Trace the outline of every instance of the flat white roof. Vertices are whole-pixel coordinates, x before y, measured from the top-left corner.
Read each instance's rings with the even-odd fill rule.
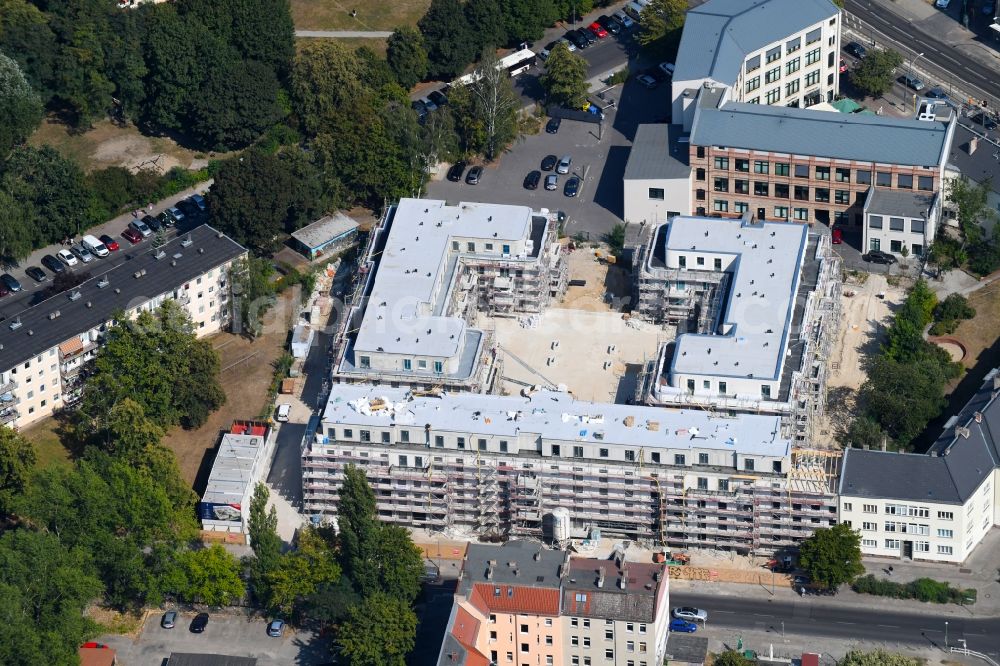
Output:
[[[402,199],[396,207],[384,250],[378,260],[378,265],[366,312],[354,345],[355,352],[373,352],[448,357],[458,354],[466,324],[461,318],[444,316],[441,312],[451,279],[446,274],[454,269],[458,254],[450,251],[452,237],[479,239],[489,242],[512,243],[530,238],[532,209],[524,206],[461,202],[453,207],[440,200]]]
[[[239,504],[247,492],[247,487],[259,480],[253,478],[253,470],[266,442],[267,434],[253,435],[227,433],[223,436],[201,501],[210,504]]]
[[[747,455],[786,456],[790,450],[790,441],[780,435],[780,416],[743,414],[729,417],[715,416],[705,410],[670,410],[662,408],[577,401],[568,393],[541,391],[528,397],[446,393],[439,397],[413,397],[407,389],[365,384],[334,385],[323,415],[323,424],[381,427],[397,425],[473,434],[517,437],[524,434],[535,434],[550,440],[589,442],[612,446],[644,447],[674,449],[720,449]],[[384,400],[388,408],[373,410],[368,408],[372,400]],[[625,425],[626,417],[631,417],[632,426]]]
[[[720,327],[729,328],[727,334],[681,334],[677,339],[670,372],[682,374],[775,380],[780,378],[793,316],[797,291],[808,242],[808,225],[783,222],[750,223],[740,219],[687,217],[679,216],[669,221],[664,239],[666,251],[732,255],[731,276],[724,313],[720,319]],[[688,270],[697,269],[689,257],[687,264]]]

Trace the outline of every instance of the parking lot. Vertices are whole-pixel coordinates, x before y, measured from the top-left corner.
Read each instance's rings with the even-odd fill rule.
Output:
[[[542,130],[537,136],[524,136],[493,164],[487,165],[478,185],[447,181],[443,170],[428,186],[428,197],[446,200],[450,202],[468,201],[526,205],[536,209],[563,210],[569,215],[565,233],[572,236],[578,233],[597,241],[621,219],[623,214],[622,181],[631,145],[638,125],[664,119],[669,112],[669,86],[663,83],[651,91],[630,80],[605,92],[604,105],[613,100],[617,106],[606,109],[602,129],[595,124],[564,120],[557,134],[549,134]],[[570,174],[559,176],[558,189],[546,192],[542,183],[536,190],[524,190],[523,181],[530,171],[540,169],[540,162],[548,154],[572,157]],[[582,180],[577,197],[564,197],[563,186],[571,174]],[[597,103],[596,95],[590,98]]]
[[[118,662],[124,666],[160,665],[172,652],[205,653],[258,658],[258,666],[285,666],[289,664],[321,664],[332,662],[328,640],[307,631],[295,631],[287,627],[282,638],[272,638],[266,635],[267,620],[261,619],[249,619],[245,616],[212,614],[204,633],[194,634],[188,630],[195,613],[182,613],[174,629],[162,629],[159,624],[162,613],[149,614],[137,638],[118,635],[101,635],[97,640],[110,646],[118,652]]]

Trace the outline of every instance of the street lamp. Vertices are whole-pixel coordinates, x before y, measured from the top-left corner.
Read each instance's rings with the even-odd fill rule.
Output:
[[[785,625],[784,621],[781,621],[782,635],[783,640],[785,637]]]
[[[908,69],[908,75],[907,79],[910,80],[912,77],[912,73],[913,67],[918,59],[924,56],[924,52],[922,52],[911,58]],[[904,112],[906,106],[904,103]],[[915,94],[914,92],[913,97],[915,98]],[[914,100],[915,105],[915,99]]]
[[[948,648],[948,621],[944,621],[945,629],[945,645],[946,651]]]

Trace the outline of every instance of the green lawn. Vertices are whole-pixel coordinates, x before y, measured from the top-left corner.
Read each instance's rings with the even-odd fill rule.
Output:
[[[320,30],[390,31],[404,25],[414,26],[430,5],[430,0],[385,0],[374,2],[370,0],[291,0],[291,9],[295,27],[299,29]],[[357,15],[352,18],[351,11],[357,11]]]
[[[34,445],[37,458],[37,468],[44,468],[54,465],[68,465],[70,461],[70,453],[63,445],[57,431],[59,427],[58,421],[50,417],[22,432],[23,436]]]

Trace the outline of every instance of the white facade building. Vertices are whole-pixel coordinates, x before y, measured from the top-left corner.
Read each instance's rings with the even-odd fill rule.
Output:
[[[871,188],[865,202],[864,217],[863,248],[867,251],[875,250],[890,253],[899,257],[907,256],[922,257],[933,242],[936,234],[941,211],[941,196],[936,193],[929,193]]]

